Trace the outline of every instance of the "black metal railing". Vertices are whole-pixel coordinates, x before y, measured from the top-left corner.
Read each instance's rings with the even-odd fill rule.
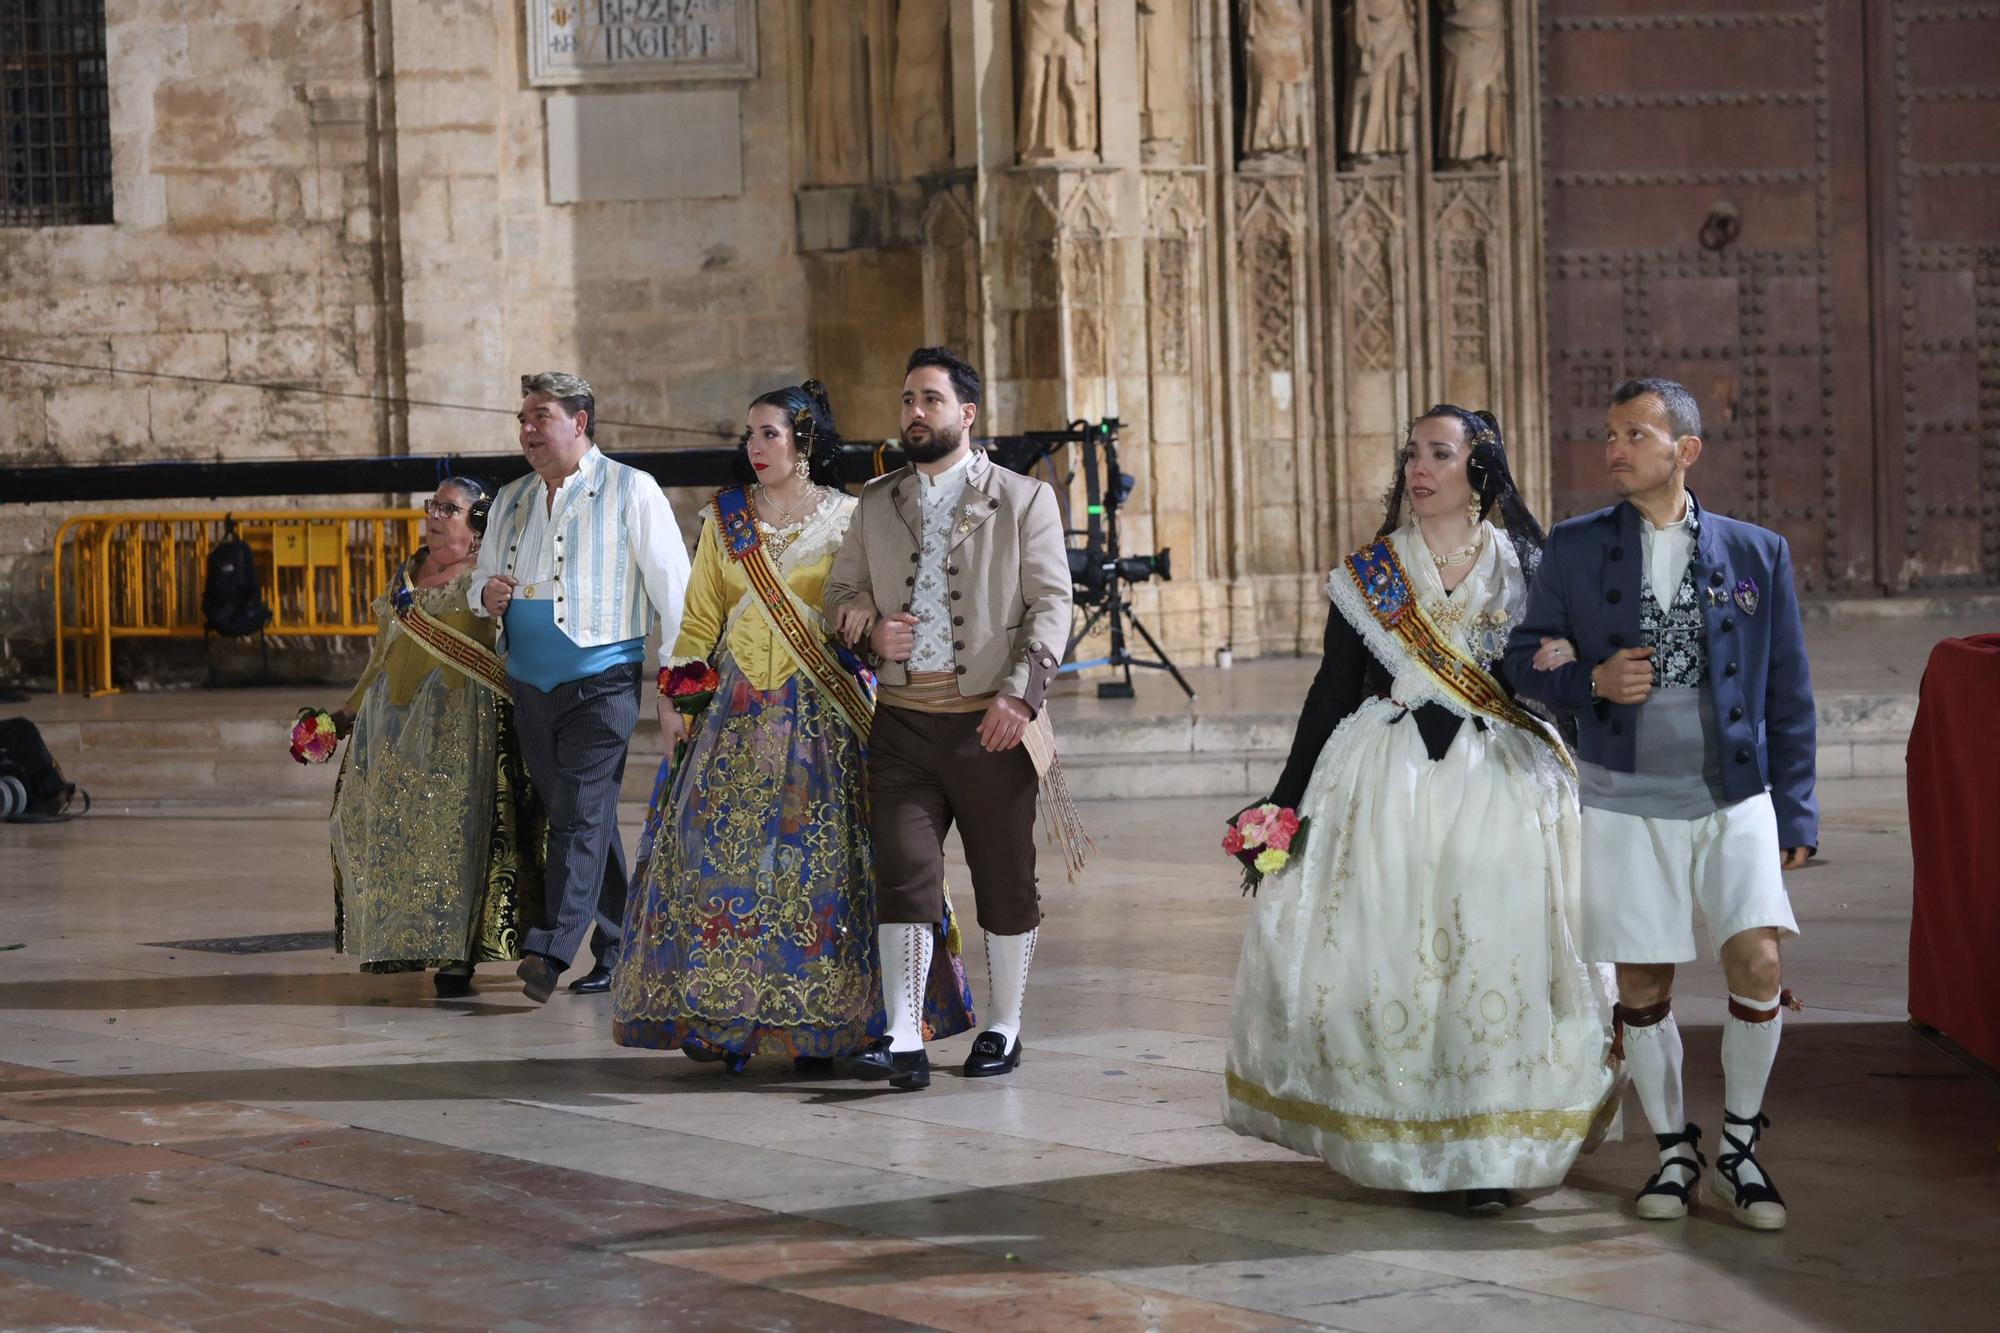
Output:
[[[114,220],[104,0],[0,0],[0,227],[30,227],[105,224]]]

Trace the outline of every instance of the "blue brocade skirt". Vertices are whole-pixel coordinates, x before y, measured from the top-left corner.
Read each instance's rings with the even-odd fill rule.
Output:
[[[867,824],[864,746],[836,709],[802,673],[770,692],[754,689],[726,653],[718,664],[718,692],[698,720],[679,771],[663,761],[639,844],[623,952],[612,983],[614,1040],[624,1046],[675,1049],[691,1038],[733,1054],[827,1057],[857,1052],[885,1031],[876,936],[875,877]],[[970,1029],[976,1021],[949,907],[941,923],[924,1007],[926,1036],[943,1037]]]

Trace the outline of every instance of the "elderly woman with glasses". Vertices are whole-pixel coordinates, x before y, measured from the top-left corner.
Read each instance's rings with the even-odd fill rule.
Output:
[[[468,995],[476,962],[519,959],[521,922],[538,908],[543,822],[515,743],[501,659],[493,652],[498,622],[474,615],[466,601],[491,495],[474,477],[452,477],[425,503],[425,543],[398,569],[373,605],[379,630],[361,679],[334,718],[337,731],[349,738],[330,816],[338,951],[358,958],[364,973],[436,969],[435,988],[442,998]]]

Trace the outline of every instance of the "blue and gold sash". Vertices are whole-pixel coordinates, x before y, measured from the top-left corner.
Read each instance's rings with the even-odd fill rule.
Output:
[[[793,596],[763,544],[748,490],[738,487],[718,492],[711,503],[719,535],[728,557],[740,565],[756,596],[754,601],[799,668],[820,688],[860,739],[867,739],[875,708],[875,677],[857,655],[827,637]]]
[[[1424,612],[1388,538],[1349,555],[1343,563],[1364,604],[1382,630],[1394,638],[1415,665],[1452,698],[1483,718],[1521,729],[1547,745],[1573,776],[1577,770],[1568,750],[1546,724],[1522,707],[1487,670],[1444,636]]]

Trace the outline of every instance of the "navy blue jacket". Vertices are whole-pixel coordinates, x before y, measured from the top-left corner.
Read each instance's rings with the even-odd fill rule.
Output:
[[[1733,803],[1769,789],[1775,806],[1781,847],[1817,847],[1816,714],[1788,546],[1777,533],[1702,509],[1691,565],[1702,605],[1725,797]],[[1623,503],[1562,522],[1551,533],[1522,618],[1509,637],[1503,671],[1518,693],[1575,714],[1581,758],[1614,771],[1631,772],[1635,762],[1635,706],[1591,699],[1590,671],[1622,648],[1641,646],[1642,519],[1634,505]],[[1577,659],[1548,672],[1534,670],[1532,660],[1543,638],[1566,638],[1576,646]]]

